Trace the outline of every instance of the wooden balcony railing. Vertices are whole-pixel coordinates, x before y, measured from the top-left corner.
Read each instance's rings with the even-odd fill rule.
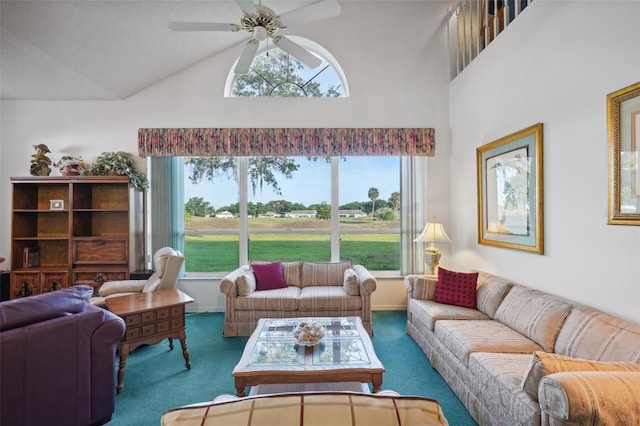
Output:
[[[514,21],[533,0],[461,0],[450,10],[449,27],[449,37],[450,41],[452,80],[456,76],[510,24]]]

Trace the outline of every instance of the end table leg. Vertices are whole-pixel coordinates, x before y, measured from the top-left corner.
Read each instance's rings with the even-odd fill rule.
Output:
[[[120,357],[118,373],[118,381],[116,389],[116,394],[120,394],[123,387],[123,383],[125,372],[126,361],[128,356],[129,350],[129,344],[123,344],[120,349]]]
[[[185,364],[187,369],[190,370],[191,368],[190,356],[187,345],[186,340],[186,333],[183,329],[180,333],[180,341],[182,349],[184,360],[185,358]]]

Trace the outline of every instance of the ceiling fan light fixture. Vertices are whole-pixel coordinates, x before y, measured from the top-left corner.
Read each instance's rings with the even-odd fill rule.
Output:
[[[267,31],[264,27],[260,26],[255,26],[253,30],[253,38],[259,41],[263,41],[266,40],[267,36]]]

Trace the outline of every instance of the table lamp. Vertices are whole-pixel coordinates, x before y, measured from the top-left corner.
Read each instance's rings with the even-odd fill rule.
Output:
[[[435,275],[441,255],[440,250],[433,243],[451,242],[444,229],[442,224],[437,222],[435,215],[430,223],[429,221],[422,232],[413,242],[429,242],[428,246],[424,247],[424,252],[425,274],[430,275]]]

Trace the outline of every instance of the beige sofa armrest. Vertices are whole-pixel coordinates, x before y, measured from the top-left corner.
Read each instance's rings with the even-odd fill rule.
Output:
[[[541,412],[544,425],[605,425],[640,424],[640,373],[629,372],[589,371],[587,372],[563,372],[550,374],[541,379],[538,390]]]
[[[231,272],[221,279],[220,284],[220,291],[227,297],[237,297],[237,278],[250,270],[250,267],[247,265],[243,265]]]
[[[407,290],[409,299],[432,300],[434,299],[437,281],[437,277],[427,277],[420,275],[407,275],[404,280],[404,285]]]
[[[108,281],[103,284],[99,289],[99,294],[102,298],[113,294],[122,293],[141,293],[147,281],[148,280],[123,280],[119,281]]]
[[[361,296],[366,296],[370,295],[375,291],[377,286],[377,282],[374,276],[364,266],[360,265],[354,265],[353,268],[356,273],[358,277],[358,281],[360,286],[360,292]]]

